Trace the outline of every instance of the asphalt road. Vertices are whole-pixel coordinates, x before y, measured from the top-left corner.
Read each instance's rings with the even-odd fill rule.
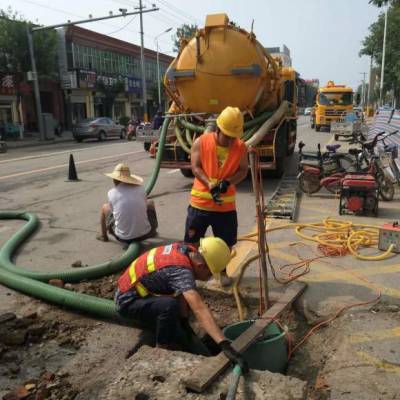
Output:
[[[122,253],[122,246],[117,242],[101,243],[94,238],[99,229],[99,209],[106,200],[107,190],[113,186],[111,180],[103,175],[120,162],[128,163],[132,172],[142,176],[146,181],[151,174],[154,162],[143,149],[140,143],[116,140],[102,143],[95,142],[69,143],[22,149],[13,149],[0,157],[0,209],[27,210],[38,214],[42,226],[21,248],[16,258],[18,265],[37,270],[65,269],[78,259],[89,266],[118,256]],[[306,317],[311,322],[331,315],[344,305],[373,299],[379,290],[390,304],[400,302],[400,265],[398,257],[378,262],[360,261],[349,255],[339,258],[312,262],[310,273],[301,279],[308,283],[308,288],[302,299],[302,307]],[[360,383],[367,364],[389,374],[399,374],[400,353],[398,347],[399,326],[395,319],[372,314],[366,309],[366,316],[350,313],[341,329],[342,335],[346,335],[338,347],[346,345],[343,358],[347,376],[335,376],[340,383],[348,376],[355,376]],[[182,239],[187,207],[192,180],[181,175],[179,170],[162,170],[151,196],[155,202],[159,220],[159,236],[142,244],[145,248]],[[312,243],[307,246],[294,246],[300,242],[291,228],[269,235],[272,261],[277,268],[305,257],[315,256],[316,248]],[[329,216],[338,219],[338,200],[326,192],[322,191],[311,197],[304,196],[300,202],[299,221],[319,221]],[[251,193],[251,182],[248,178],[239,186],[237,199],[239,222],[239,234],[245,234],[255,226],[254,198]],[[325,144],[333,141],[330,133],[311,131],[307,117],[300,117],[298,123],[298,141],[303,140],[308,150],[316,149],[317,143]],[[342,217],[358,222],[380,225],[387,220],[400,219],[398,194],[393,202],[380,204],[380,218]],[[0,285],[0,313],[16,309],[19,302],[26,298]],[[23,224],[15,221],[0,221],[0,246]],[[67,182],[69,154],[74,156],[80,182]],[[280,180],[265,178],[264,189],[267,196],[273,192]],[[296,174],[296,154],[286,160],[288,173]],[[257,268],[254,264],[245,275],[251,278],[257,275]],[[339,374],[343,367],[340,363],[331,367],[331,374]],[[387,375],[381,373],[379,380]],[[378,398],[374,395],[365,398]]]

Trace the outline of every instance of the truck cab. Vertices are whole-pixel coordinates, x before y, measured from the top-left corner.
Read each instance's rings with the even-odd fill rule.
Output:
[[[319,131],[323,128],[330,130],[331,123],[339,120],[345,117],[345,115],[353,110],[353,92],[352,88],[341,85],[335,85],[334,81],[329,81],[326,87],[319,88],[316,99],[314,123],[316,131]]]

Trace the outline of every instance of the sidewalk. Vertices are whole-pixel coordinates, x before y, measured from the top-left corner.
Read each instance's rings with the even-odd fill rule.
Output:
[[[40,140],[40,136],[39,132],[34,132],[24,133],[24,139],[9,139],[5,141],[6,145],[7,145],[8,149],[29,147],[60,143],[69,142],[74,140],[73,136],[71,131],[64,131],[60,137],[56,136],[52,139]]]

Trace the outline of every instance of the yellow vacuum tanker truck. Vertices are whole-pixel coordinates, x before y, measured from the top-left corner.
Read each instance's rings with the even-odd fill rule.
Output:
[[[283,66],[280,58],[273,58],[257,40],[255,34],[240,28],[230,22],[226,14],[213,14],[206,17],[205,27],[198,30],[193,38],[182,42],[178,55],[170,65],[164,77],[164,87],[172,103],[168,113],[171,123],[163,152],[161,166],[165,168],[179,168],[185,176],[191,176],[190,157],[190,149],[193,141],[207,129],[212,129],[218,114],[227,106],[239,107],[245,118],[245,130],[242,138],[248,146],[256,147],[260,155],[260,165],[262,169],[274,170],[278,176],[284,172],[286,156],[291,155],[295,149],[297,119],[296,114],[296,71],[292,68]]]
[[[315,111],[311,125],[318,131],[325,127],[330,130],[331,123],[339,120],[345,117],[347,113],[351,113],[353,109],[353,89],[344,85],[336,85],[333,81],[329,81],[325,87],[319,88],[316,98]]]

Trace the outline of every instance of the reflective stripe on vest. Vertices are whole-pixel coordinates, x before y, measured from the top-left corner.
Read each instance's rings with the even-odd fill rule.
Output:
[[[154,248],[139,257],[131,263],[131,264],[118,280],[118,286],[121,293],[124,293],[133,288],[135,288],[137,292],[141,297],[145,297],[150,294],[157,295],[153,293],[150,293],[140,282],[141,277],[145,276],[162,268],[175,265],[176,266],[186,268],[191,268],[191,262],[185,251],[179,246],[190,247],[193,251],[197,250],[192,246],[178,243],[174,243],[170,245]]]
[[[194,189],[191,190],[191,195],[194,196],[205,199],[212,199],[212,196],[210,192],[204,192]],[[231,196],[224,194],[220,194],[220,197],[223,202],[223,203],[227,203],[231,202],[231,203],[235,201],[235,196]]]
[[[236,173],[240,166],[240,162],[247,149],[243,141],[237,139],[231,144],[227,158],[221,168],[218,167],[216,133],[205,133],[200,136],[200,154],[201,166],[209,181],[214,182],[219,182],[224,179],[228,179]],[[204,185],[201,181],[195,178],[193,185],[190,204],[194,207],[220,212],[235,211],[235,199],[236,189],[234,185],[230,185],[226,193],[220,195],[222,202],[220,206],[213,201],[208,187]]]

